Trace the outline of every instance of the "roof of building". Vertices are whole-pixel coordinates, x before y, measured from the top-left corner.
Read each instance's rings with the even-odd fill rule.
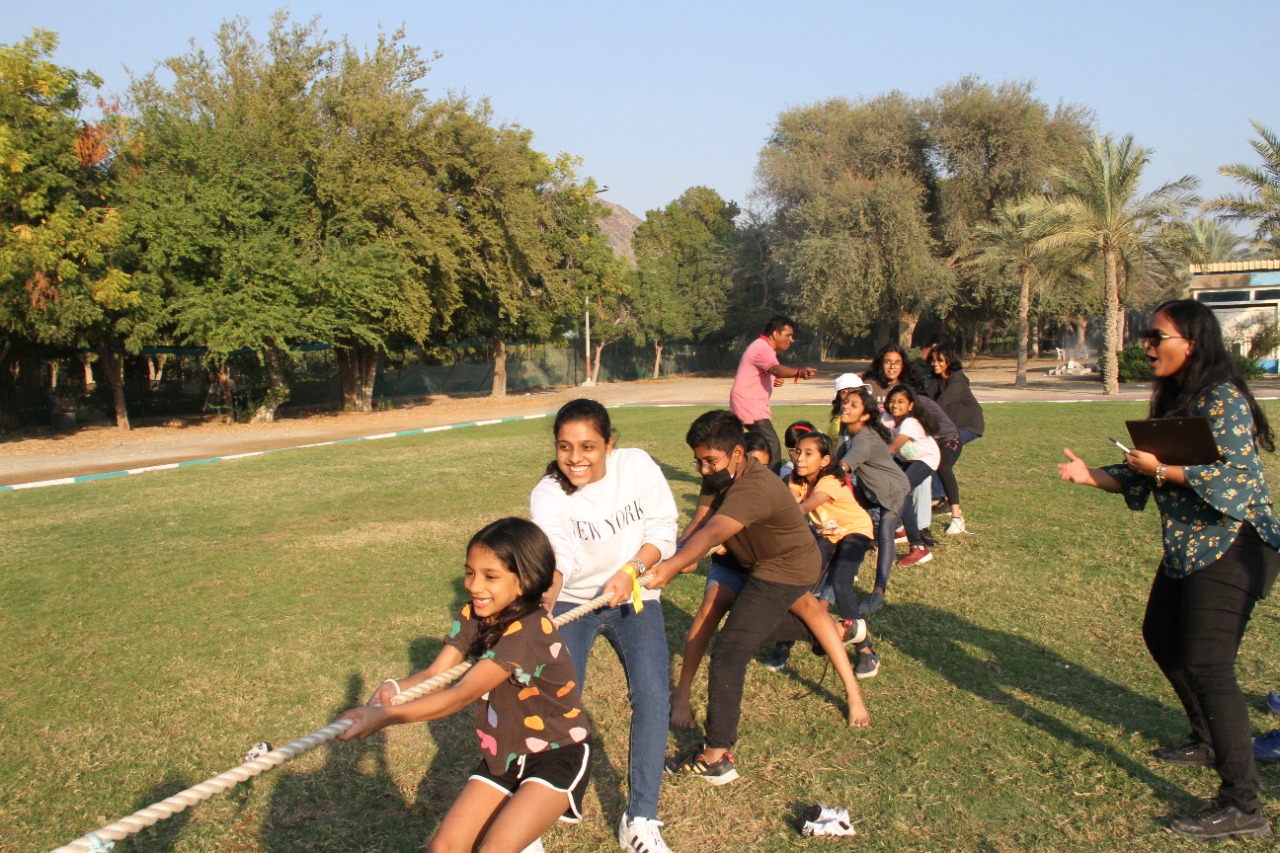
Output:
[[[1280,258],[1275,259],[1257,259],[1241,261],[1223,262],[1203,264],[1190,264],[1190,273],[1196,275],[1280,270]]]

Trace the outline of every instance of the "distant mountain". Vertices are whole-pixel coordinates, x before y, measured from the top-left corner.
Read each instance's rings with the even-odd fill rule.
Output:
[[[602,199],[598,199],[612,210],[611,215],[601,218],[598,223],[615,255],[627,259],[629,266],[635,266],[635,260],[632,239],[636,229],[642,220],[620,205]]]

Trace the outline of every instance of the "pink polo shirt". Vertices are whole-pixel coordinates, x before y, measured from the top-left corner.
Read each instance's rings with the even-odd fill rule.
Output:
[[[740,361],[730,393],[730,409],[746,425],[771,418],[770,401],[773,388],[773,375],[768,372],[772,366],[779,364],[778,355],[765,336],[761,335],[746,348]]]

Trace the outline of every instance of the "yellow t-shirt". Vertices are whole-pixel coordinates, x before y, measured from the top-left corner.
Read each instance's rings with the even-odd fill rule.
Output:
[[[820,478],[813,490],[824,494],[831,498],[812,510],[808,515],[810,523],[819,534],[834,543],[849,535],[858,534],[871,538],[873,534],[872,522],[866,510],[858,503],[846,482],[829,475]],[[798,503],[804,501],[810,494],[808,483],[792,481],[789,486]]]

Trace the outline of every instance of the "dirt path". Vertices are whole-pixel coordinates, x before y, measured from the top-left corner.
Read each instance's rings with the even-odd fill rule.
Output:
[[[502,398],[483,396],[437,396],[422,404],[369,413],[332,413],[297,416],[286,412],[276,423],[264,425],[172,422],[168,425],[141,427],[126,433],[107,427],[83,427],[71,432],[36,432],[0,440],[0,485],[12,485],[272,449],[428,427],[510,417],[553,413],[567,400],[588,395],[610,406],[678,404],[710,407],[727,405],[731,375],[608,383],[591,388],[567,387],[516,394]],[[1014,388],[1014,366],[1011,360],[978,360],[966,370],[979,401],[1100,399],[1101,385],[1097,378],[1071,379],[1045,376],[1055,362],[1045,359],[1035,362],[1029,389]],[[866,368],[865,362],[837,362],[824,364],[816,381],[796,384],[788,383],[774,392],[776,404],[819,404],[829,402],[832,382],[839,373]],[[1147,386],[1124,387],[1122,398],[1145,399],[1149,393]]]

